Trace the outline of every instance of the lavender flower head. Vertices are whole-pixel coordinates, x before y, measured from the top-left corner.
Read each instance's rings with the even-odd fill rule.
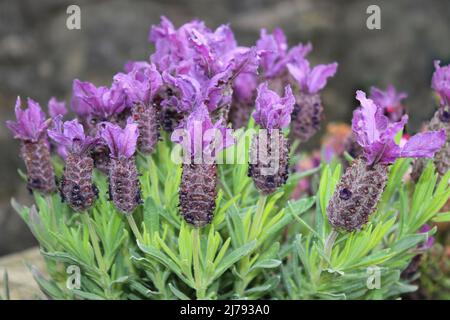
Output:
[[[53,128],[48,130],[48,134],[50,138],[54,140],[58,145],[66,148],[68,152],[78,154],[82,154],[87,152],[99,142],[99,138],[96,138],[85,135],[83,126],[79,123],[80,122],[76,119],[70,121],[62,122],[62,115],[59,115],[52,120],[54,124]]]
[[[252,83],[256,83],[256,76],[259,63],[259,56],[255,47],[252,48],[240,48],[233,50],[224,70],[211,78],[207,84],[204,96],[204,101],[210,112],[214,111],[221,108],[230,108],[231,104],[233,89],[233,84],[239,75],[245,75],[250,78],[248,83],[244,84],[241,83],[241,89],[248,92],[255,89],[256,85],[252,86]],[[246,85],[248,88],[242,88],[242,85]]]
[[[111,123],[106,123],[103,130],[101,130],[100,134],[103,139],[109,147],[111,157],[118,159],[127,159],[132,158],[136,150],[136,146],[139,133],[137,124],[130,122],[129,121],[124,129],[119,126]]]
[[[285,93],[284,97],[281,97],[276,93],[268,88],[267,81],[259,85],[256,101],[256,109],[253,114],[256,123],[260,125],[262,128],[271,130],[274,129],[281,129],[285,128],[289,125],[291,118],[291,114],[294,108],[295,100],[289,85],[285,87]]]
[[[161,103],[162,108],[174,108],[180,113],[187,113],[191,111],[196,104],[200,102],[201,96],[201,85],[195,78],[188,75],[180,75],[176,76],[172,75],[168,72],[163,72],[162,77],[164,82],[167,87],[166,94]]]
[[[15,108],[15,113],[17,121],[6,121],[7,126],[13,133],[15,138],[24,141],[37,142],[38,140],[48,127],[50,123],[50,120],[47,120],[45,114],[42,110],[40,106],[37,102],[30,98],[27,99],[28,108],[24,110],[21,107],[21,100],[19,96],[16,101]]]
[[[256,42],[257,49],[261,51],[261,65],[265,78],[274,78],[282,75],[286,68],[288,63],[291,63],[306,56],[312,49],[312,45],[309,43],[305,45],[300,44],[290,49],[289,50],[286,37],[281,28],[275,28],[272,34],[268,34],[265,28],[260,31],[260,39]]]
[[[212,123],[206,106],[203,104],[197,107],[184,122],[184,124],[172,133],[171,140],[177,143],[181,144],[187,156],[191,159],[201,159],[204,157],[209,160],[214,158],[220,151],[232,145],[235,141],[231,134],[231,130],[225,127],[222,120]]]
[[[142,202],[140,194],[140,184],[138,178],[138,172],[136,167],[134,155],[136,151],[136,146],[139,133],[137,124],[129,122],[124,129],[117,125],[109,123],[106,123],[100,134],[108,146],[110,151],[109,182],[109,194],[110,198],[118,209],[125,214],[131,214],[137,206]]]
[[[66,115],[68,111],[65,105],[65,102],[63,101],[59,101],[55,98],[53,97],[49,100],[48,105],[48,109],[49,115],[53,118],[54,118],[59,115],[63,115],[62,116]]]
[[[62,115],[58,115],[54,120],[54,127],[48,131],[49,136],[61,147],[65,149],[66,154],[64,172],[59,189],[62,200],[67,202],[74,211],[84,211],[91,207],[97,197],[98,191],[96,187],[92,182],[92,174],[94,167],[94,161],[90,156],[89,151],[99,142],[99,138],[93,138],[85,135],[83,126],[79,123],[77,119],[70,121],[62,122]]]
[[[442,67],[440,65],[440,60],[434,61],[435,71],[432,77],[432,87],[438,94],[440,98],[440,102],[442,106],[449,105],[450,103],[450,65]]]
[[[327,83],[327,78],[334,76],[337,70],[338,65],[336,62],[329,64],[322,64],[318,65],[311,69],[310,65],[308,60],[304,58],[298,59],[293,63],[288,63],[287,67],[291,75],[296,81],[301,91],[306,93],[313,94],[317,93],[325,87]]]
[[[97,87],[88,82],[83,82],[77,79],[75,79],[73,83],[73,89],[72,108],[77,114],[79,116],[83,118],[89,117],[90,124],[95,125],[99,122],[106,120],[111,120],[111,117],[115,116],[122,112],[126,107],[126,98],[124,90],[115,84],[113,84],[110,88],[103,86]]]
[[[119,73],[114,76],[114,81],[118,87],[122,88],[127,97],[127,102],[130,104],[135,104],[142,103],[146,105],[150,104],[162,85],[162,79],[160,74],[156,69],[156,65],[144,62],[139,63],[135,63],[131,66],[131,70],[127,73]]]
[[[21,140],[21,156],[25,163],[27,171],[27,185],[30,191],[33,189],[46,193],[50,193],[56,190],[55,178],[53,166],[51,161],[50,148],[47,138],[46,132],[51,120],[46,120],[46,116],[37,102],[29,98],[28,101],[28,108],[24,110],[21,109],[21,100],[18,96],[15,107],[16,121],[7,121],[7,126],[12,132],[15,138]]]
[[[397,92],[393,85],[389,85],[385,91],[375,87],[371,87],[370,99],[372,99],[374,103],[382,108],[390,120],[395,122],[401,120],[401,118],[405,113],[405,108],[401,101],[407,98],[407,94],[404,92]]]
[[[415,157],[419,158],[426,157],[433,157],[434,153],[440,149],[445,142],[446,137],[445,130],[425,132],[414,135],[402,146],[397,145],[395,141],[396,134],[403,129],[408,119],[407,115],[403,116],[400,121],[390,124],[388,119],[383,113],[383,109],[371,100],[366,98],[366,94],[362,91],[358,90],[356,96],[362,106],[353,112],[352,129],[358,143],[363,148],[363,152],[368,164],[373,165],[377,163],[386,164],[392,164],[397,158],[408,157]]]

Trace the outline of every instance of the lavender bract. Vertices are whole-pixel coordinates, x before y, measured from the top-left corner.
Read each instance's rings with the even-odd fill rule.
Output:
[[[37,102],[28,97],[28,108],[22,111],[20,97],[17,97],[15,108],[16,122],[7,120],[7,126],[14,135],[14,138],[21,140],[21,155],[25,163],[28,178],[27,185],[30,190],[37,190],[44,193],[51,193],[56,190],[55,177],[53,166],[51,162],[50,147],[49,143],[47,139],[46,131],[51,121],[47,120],[41,108]]]

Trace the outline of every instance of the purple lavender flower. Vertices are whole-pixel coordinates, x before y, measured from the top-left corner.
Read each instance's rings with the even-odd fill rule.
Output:
[[[172,133],[171,140],[182,145],[188,159],[194,159],[194,161],[203,160],[210,162],[222,150],[228,147],[234,143],[234,139],[231,135],[231,130],[225,127],[222,120],[220,120],[213,124],[210,117],[207,109],[205,105],[201,104],[194,110],[184,122],[183,125]]]
[[[260,38],[257,42],[257,49],[261,51],[261,64],[265,78],[273,78],[281,76],[286,70],[287,64],[293,62],[306,56],[312,49],[312,45],[309,43],[305,45],[300,44],[290,49],[289,50],[286,37],[281,28],[276,28],[271,35],[267,33],[266,29],[261,29]]]
[[[252,76],[256,78],[257,70],[259,63],[259,57],[255,48],[238,48],[230,53],[231,57],[226,63],[225,69],[210,79],[207,84],[204,96],[205,103],[209,111],[212,112],[219,110],[224,114],[223,118],[227,119],[228,112],[231,106],[234,79],[235,80],[240,74]]]
[[[374,103],[382,108],[390,121],[396,122],[401,120],[401,118],[405,113],[405,108],[401,101],[408,97],[405,92],[397,92],[393,85],[389,85],[385,91],[382,90],[375,87],[371,87],[371,92],[370,97],[374,102]]]
[[[108,146],[110,151],[109,182],[109,192],[110,198],[118,209],[125,214],[131,214],[137,206],[141,203],[140,188],[140,184],[138,178],[138,172],[136,167],[134,155],[136,151],[137,140],[139,135],[138,126],[137,124],[129,122],[124,129],[117,125],[110,123],[106,123],[100,134],[103,139]]]
[[[450,65],[442,67],[440,66],[440,62],[441,61],[438,60],[434,61],[435,71],[432,77],[432,87],[438,94],[440,98],[441,105],[450,105]]]
[[[56,190],[54,170],[51,161],[50,150],[50,146],[47,139],[46,131],[51,121],[46,119],[45,115],[38,103],[29,98],[28,101],[28,108],[24,110],[21,109],[21,101],[19,96],[16,101],[15,109],[15,113],[17,121],[7,121],[7,126],[12,132],[15,138],[21,140],[21,154],[26,166],[28,178],[28,188],[40,191],[44,193],[50,193]]]
[[[429,236],[426,241],[419,245],[419,248],[425,250],[431,249],[434,244],[435,240],[435,239],[433,236]],[[419,233],[427,233],[433,229],[427,223],[420,228]]]
[[[183,28],[177,30],[171,22],[166,17],[162,16],[160,25],[152,26],[149,35],[149,39],[155,46],[155,51],[151,57],[151,61],[156,64],[160,72],[166,71],[171,72],[175,71],[177,73],[188,70],[192,67],[191,55],[190,50],[189,43]],[[196,21],[185,25],[191,26],[191,27],[195,25],[201,29],[202,24]]]
[[[234,143],[234,139],[231,135],[230,130],[223,125],[221,120],[213,124],[209,116],[206,106],[202,104],[195,109],[180,128],[174,131],[171,137],[172,141],[180,143],[184,150],[187,157],[186,161],[184,162],[179,194],[180,208],[180,212],[186,222],[198,227],[203,227],[211,222],[215,208],[215,201],[217,194],[217,170],[215,161],[215,157],[219,151],[229,146]]]
[[[88,82],[83,82],[75,79],[73,83],[73,88],[72,109],[82,118],[86,118],[90,131],[96,132],[98,122],[118,120],[116,118],[124,111],[127,106],[126,103],[126,96],[124,90],[115,83],[110,88],[103,86],[97,87]]]
[[[445,142],[446,137],[445,130],[425,132],[414,135],[401,147],[395,143],[395,137],[397,133],[403,129],[409,116],[404,115],[399,122],[389,123],[388,117],[384,116],[382,108],[376,105],[371,99],[367,99],[364,91],[357,91],[356,99],[361,102],[361,107],[356,110],[353,115],[352,128],[358,142],[363,149],[365,158],[370,165],[377,163],[388,164],[393,163],[397,158],[406,157],[415,157],[420,158],[425,157],[432,158],[435,152],[439,150]]]
[[[267,82],[266,82],[259,85],[258,90],[258,94],[256,100],[256,109],[253,114],[256,123],[265,129],[281,129],[285,128],[289,125],[291,118],[291,114],[293,110],[295,102],[295,99],[292,93],[290,86],[285,86],[285,93],[284,97],[281,97],[273,91],[269,89]]]
[[[291,78],[291,82],[294,78],[295,86],[294,93],[296,97],[296,102],[292,116],[292,120],[291,137],[302,142],[308,141],[320,128],[320,124],[323,117],[323,108],[320,96],[319,91],[323,89],[327,83],[327,79],[335,74],[337,67],[337,63],[325,65],[318,65],[311,69],[309,62],[304,58],[300,58],[295,61],[287,65]]]
[[[141,104],[150,105],[158,92],[162,85],[162,79],[160,74],[156,69],[156,65],[143,62],[142,62],[132,64],[132,69],[127,72],[129,73],[119,73],[114,76],[114,81],[116,85],[124,91],[129,104]]]
[[[294,63],[288,63],[287,67],[292,77],[296,80],[299,87],[302,92],[310,94],[316,94],[325,87],[328,78],[334,76],[337,70],[338,65],[336,62],[326,65],[322,64],[318,65],[311,69],[310,65],[308,60],[304,59],[299,59]]]
[[[59,146],[64,148],[66,152],[64,172],[60,185],[60,193],[63,201],[67,201],[71,208],[76,211],[84,211],[91,207],[98,195],[98,191],[96,187],[92,182],[92,174],[94,167],[94,161],[90,156],[89,151],[98,143],[99,139],[90,137],[85,135],[83,126],[76,119],[62,123],[62,115],[58,115],[54,120],[54,127],[48,131],[48,134]]]
[[[48,109],[49,115],[53,118],[54,118],[59,115],[63,115],[62,116],[66,115],[68,111],[65,105],[65,102],[56,100],[57,99],[53,97],[49,100],[48,105]]]
[[[150,64],[145,62],[137,62],[132,65],[132,69],[126,74],[122,73],[117,74],[114,78],[115,83],[124,90],[127,96],[128,105],[131,105],[131,115],[134,121],[138,124],[139,134],[138,145],[140,150],[145,153],[152,153],[159,139],[160,117],[159,105],[155,99],[162,86],[162,79],[154,64]]]
[[[290,86],[285,86],[285,93],[284,97],[280,97],[277,93],[268,89],[268,85],[266,81],[258,86],[258,94],[256,100],[256,109],[253,115],[255,122],[259,124],[261,128],[259,135],[253,137],[250,152],[250,157],[249,174],[252,178],[256,187],[264,194],[270,194],[274,192],[287,181],[288,175],[288,162],[289,146],[287,140],[279,130],[289,126],[295,101]]]
[[[370,215],[374,213],[388,179],[388,166],[400,157],[433,157],[434,153],[441,148],[445,140],[445,131],[426,132],[413,136],[403,145],[396,144],[395,137],[404,127],[408,118],[405,114],[399,122],[391,122],[383,113],[383,108],[375,104],[371,99],[367,99],[364,91],[357,91],[356,99],[360,101],[361,107],[354,111],[352,123],[352,130],[358,144],[362,147],[364,158],[358,158],[347,168],[327,206],[327,213],[330,224],[337,230],[354,231],[359,229],[367,223]]]
[[[174,76],[167,72],[163,72],[162,77],[164,82],[167,87],[166,91],[166,95],[161,102],[161,106],[164,108],[174,108],[180,113],[187,113],[191,112],[196,105],[200,102],[201,98],[201,86],[199,82],[194,78],[188,75],[182,75]]]

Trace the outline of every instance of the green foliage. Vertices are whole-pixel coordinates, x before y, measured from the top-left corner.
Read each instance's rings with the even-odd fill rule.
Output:
[[[247,158],[234,165],[218,164],[219,188],[213,222],[200,230],[185,223],[178,213],[178,189],[181,177],[181,167],[173,161],[173,145],[165,138],[152,156],[138,155],[137,159],[144,202],[129,218],[117,212],[107,196],[107,178],[99,172],[95,172],[95,183],[99,189],[99,198],[90,212],[74,213],[57,195],[43,196],[35,193],[35,205],[25,208],[12,199],[12,204],[38,240],[47,265],[48,277],[44,277],[34,266],[29,267],[43,292],[53,299],[254,299],[265,298],[288,299],[372,299],[393,298],[417,288],[401,278],[402,272],[416,254],[418,245],[434,233],[434,229],[427,234],[418,232],[422,225],[430,221],[449,221],[450,213],[438,213],[450,196],[448,182],[450,173],[439,181],[432,163],[428,164],[416,186],[404,179],[410,164],[409,160],[400,159],[391,168],[388,182],[377,211],[366,226],[358,232],[339,234],[332,230],[326,215],[326,208],[342,173],[340,164],[323,165],[307,172],[298,172],[291,175],[286,185],[274,194],[267,197],[260,195],[247,175]],[[320,183],[315,196],[292,200],[290,195],[300,179],[316,175]],[[237,144],[223,154],[227,157],[236,157],[238,148],[248,151],[249,143],[242,131]],[[69,266],[79,266],[81,279],[79,288],[68,285],[74,275],[67,271]],[[376,270],[381,278],[379,288],[369,288],[370,270]]]

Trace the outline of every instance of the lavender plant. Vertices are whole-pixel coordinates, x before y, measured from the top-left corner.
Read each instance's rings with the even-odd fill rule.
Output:
[[[27,148],[22,154],[28,173],[21,173],[32,191],[36,203],[29,207],[20,205],[13,199],[12,204],[38,240],[47,265],[46,276],[31,265],[31,271],[43,292],[51,299],[209,299],[394,298],[416,289],[411,278],[401,276],[416,256],[426,250],[425,243],[437,230],[421,228],[432,221],[449,221],[450,215],[439,212],[450,196],[450,172],[437,173],[433,161],[427,162],[417,182],[406,178],[413,157],[431,157],[442,148],[447,138],[445,130],[436,130],[415,135],[402,145],[399,140],[408,116],[390,120],[384,115],[384,106],[366,98],[362,90],[356,93],[361,105],[354,113],[353,132],[363,154],[357,159],[328,159],[311,170],[289,172],[300,158],[296,150],[290,150],[286,137],[298,95],[316,96],[336,70],[336,63],[311,69],[304,57],[310,50],[310,45],[288,48],[284,34],[278,29],[270,36],[264,30],[255,47],[239,47],[228,25],[211,30],[201,21],[194,20],[177,28],[164,16],[160,24],[152,27],[149,38],[156,46],[149,62],[131,62],[115,76],[111,87],[97,87],[87,82],[74,81],[72,103],[77,119],[63,122],[64,108],[52,102],[51,120],[47,120],[39,105],[30,99],[28,110],[21,111],[19,99],[16,108],[17,122],[9,122],[8,127]],[[296,201],[291,195],[301,179],[311,176],[320,181],[318,187],[310,186],[311,195],[302,194]],[[368,269],[379,271],[381,286],[374,288],[368,285]],[[294,115],[292,120],[315,124],[320,117],[307,112],[299,118]],[[59,155],[51,158],[47,135],[53,140]],[[342,176],[340,161],[349,161],[350,165]],[[76,281],[68,270],[79,270],[80,281]],[[232,133],[229,124],[243,128]],[[55,175],[58,179],[60,194],[56,192]]]

